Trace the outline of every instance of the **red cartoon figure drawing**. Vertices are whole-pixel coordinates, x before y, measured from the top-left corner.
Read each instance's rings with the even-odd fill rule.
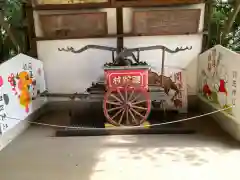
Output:
[[[0,77],[0,87],[2,87],[3,83],[3,79],[1,75]]]
[[[207,81],[208,77],[205,71],[203,69],[202,72],[203,81],[202,84],[203,82],[202,88],[202,92],[204,96],[206,96],[210,101],[212,99],[211,94],[212,96],[212,92],[209,86]]]
[[[219,76],[218,82],[215,86],[215,87],[217,90],[218,97],[218,101],[221,107],[224,107],[227,103],[227,98],[228,94],[226,86],[228,77],[227,78],[227,73],[223,65],[219,64],[218,69],[218,78]]]
[[[15,95],[17,95],[16,84],[16,82],[15,77],[13,73],[12,72],[10,76],[8,76],[8,81],[10,84],[12,88],[12,92],[13,91]]]
[[[203,94],[209,99],[211,99],[212,92],[210,88],[209,87],[209,86],[205,80],[205,83],[203,87]]]
[[[220,83],[219,90],[218,92],[225,93],[223,94],[227,96],[227,91],[225,87],[225,80],[221,79],[220,78],[220,82],[219,85]]]

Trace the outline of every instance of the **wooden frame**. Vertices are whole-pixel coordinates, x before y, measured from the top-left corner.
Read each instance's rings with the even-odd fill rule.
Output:
[[[105,12],[95,12],[87,13],[83,12],[85,13],[80,13],[60,14],[40,15],[40,20],[42,24],[43,37],[52,38],[59,38],[63,37],[68,38],[73,37],[77,37],[79,38],[89,36],[105,36],[108,34],[107,17],[107,13]],[[81,17],[83,21],[87,21],[91,20],[94,22],[84,23],[76,23]],[[73,24],[77,24],[80,26],[76,27],[77,26],[71,27],[71,23]],[[87,23],[91,27],[87,28],[85,27]],[[60,21],[56,21],[56,18],[60,19],[58,20]],[[75,16],[76,18],[73,17]]]
[[[79,39],[96,38],[119,38],[117,39],[121,38],[121,39],[129,37],[138,37],[145,36],[143,37],[150,36],[160,36],[158,35],[143,35],[137,34],[127,33],[125,34],[115,34],[101,35],[89,36],[73,37],[75,36],[67,37],[57,37],[59,38],[53,37],[37,37],[33,39],[36,41],[41,41],[56,40],[73,39]],[[192,33],[186,34],[189,35],[207,35],[207,32],[206,31],[202,31],[204,32]],[[120,44],[119,46],[121,46]]]
[[[106,2],[102,2],[96,3],[92,2],[88,3],[76,3],[60,4],[40,4],[36,3],[32,4],[34,9],[37,10],[67,10],[76,9],[93,8],[100,8],[109,7],[111,4],[111,0],[106,0]],[[38,0],[34,0],[32,1],[36,1]]]
[[[195,4],[199,3],[203,3],[205,1],[203,0],[112,0],[112,5],[124,7],[140,7],[155,6],[178,5]]]
[[[77,3],[71,4],[36,4],[36,2],[33,6],[33,9],[38,10],[68,10],[75,9],[75,10],[87,8],[110,8],[129,7],[147,7],[162,6],[181,5],[196,4],[205,2],[205,0],[128,0],[130,1],[124,0],[108,0],[108,2],[98,3],[81,3],[75,4]]]
[[[44,5],[48,4],[50,5],[54,5],[65,4],[63,5],[72,4],[92,4],[94,3],[99,4],[109,2],[111,1],[109,0],[32,0],[33,4],[36,5]],[[87,1],[88,2],[83,2],[83,1]],[[98,2],[94,2],[95,1],[100,1]],[[41,3],[38,2],[40,1]],[[51,1],[52,3],[49,2]],[[94,1],[92,2],[90,1]]]
[[[201,12],[201,9],[170,9],[166,10],[147,10],[137,11],[133,12],[132,25],[132,33],[136,35],[174,35],[193,34],[198,33],[199,28],[199,24]],[[155,20],[155,24],[150,25],[151,21],[152,20],[148,20],[148,15],[150,15],[153,21],[154,20]],[[165,19],[161,19],[161,17],[171,17],[171,15],[174,16],[168,21],[163,20]],[[182,13],[185,18],[187,17],[187,19],[181,19],[181,15]],[[154,19],[154,13],[156,13],[156,19]],[[144,16],[146,17],[144,22]],[[171,23],[175,24],[171,26]],[[178,24],[179,22],[183,24]]]

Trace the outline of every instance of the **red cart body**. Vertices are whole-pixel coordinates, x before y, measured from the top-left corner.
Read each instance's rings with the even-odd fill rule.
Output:
[[[148,76],[149,66],[132,66],[130,67],[113,67],[104,69],[105,77],[105,83],[107,91],[104,96],[104,100],[103,104],[104,112],[105,116],[111,124],[118,126],[127,125],[139,125],[143,123],[147,118],[150,112],[151,106],[151,101],[148,90]]]

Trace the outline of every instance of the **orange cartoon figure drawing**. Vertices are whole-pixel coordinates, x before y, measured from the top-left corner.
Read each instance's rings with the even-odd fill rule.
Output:
[[[20,92],[19,96],[18,97],[20,101],[20,104],[25,107],[25,110],[28,114],[29,110],[29,105],[31,101],[31,95],[29,90],[31,85],[35,84],[34,83],[34,80],[29,76],[28,72],[24,71],[23,71],[18,74],[17,73],[16,79],[18,80],[18,84],[17,85]]]

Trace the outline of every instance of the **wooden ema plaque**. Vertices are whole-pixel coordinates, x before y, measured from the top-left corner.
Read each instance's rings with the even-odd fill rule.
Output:
[[[45,15],[40,15],[40,19],[42,27],[44,37],[83,37],[103,35],[107,35],[107,16],[106,12],[97,12],[95,13],[89,13],[67,14]]]
[[[198,31],[200,15],[201,10],[199,9],[188,9],[180,10],[182,9],[177,9],[175,10],[159,10],[139,11],[135,11],[133,14],[133,23],[132,30],[133,28],[133,33],[137,35],[171,35],[186,34],[190,34],[197,33]]]

